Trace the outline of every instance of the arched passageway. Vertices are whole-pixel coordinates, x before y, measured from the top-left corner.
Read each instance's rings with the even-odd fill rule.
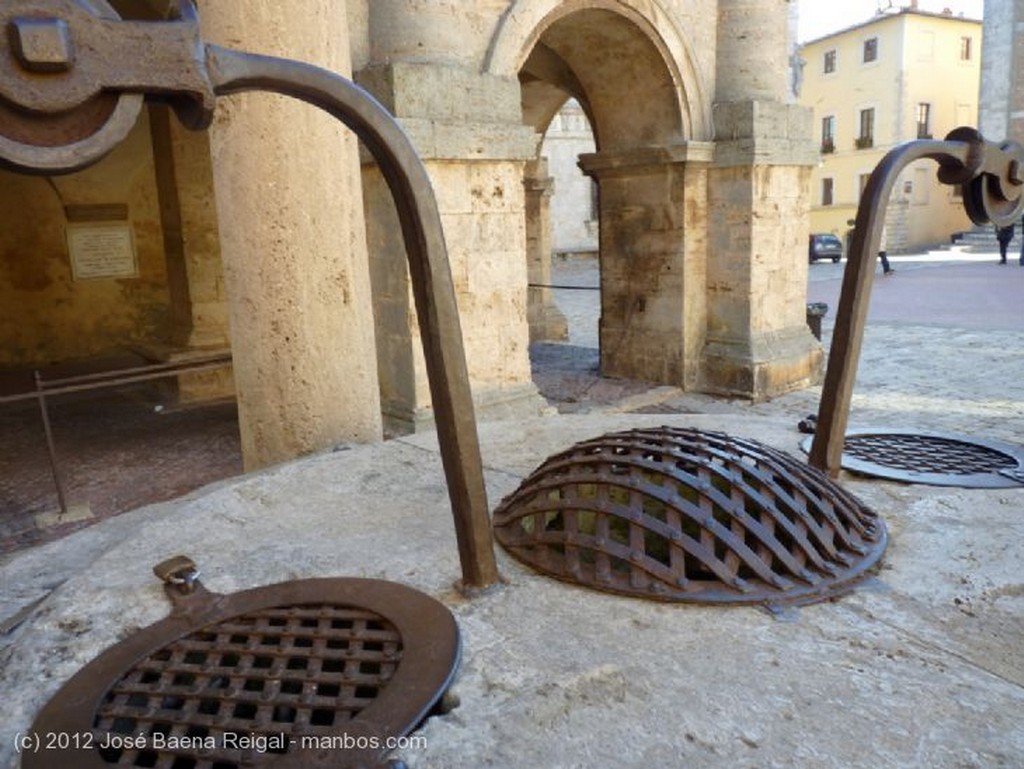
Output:
[[[527,266],[536,254],[548,258],[540,224],[546,175],[538,157],[538,140],[565,99],[576,98],[593,126],[597,150],[580,158],[580,166],[597,182],[601,281],[600,340],[602,374],[750,397],[764,397],[811,382],[821,353],[803,320],[805,289],[797,246],[806,239],[804,177],[811,160],[810,115],[785,102],[786,20],[784,0],[721,0],[707,5],[671,0],[515,0],[454,5],[410,0],[364,2],[362,46],[353,46],[355,76],[398,116],[422,156],[435,187],[449,248],[478,414],[533,414],[538,405],[529,367],[528,283]],[[394,222],[379,174],[367,163],[363,174],[379,347],[378,370],[386,422],[397,430],[417,429],[430,423],[430,401],[416,348],[414,318]]]
[[[561,6],[541,21],[518,71],[524,122],[542,135],[558,111],[569,98],[577,99],[592,126],[597,151],[580,157],[579,166],[597,182],[601,300],[599,328],[601,372],[607,376],[689,385],[696,384],[698,361],[704,341],[704,211],[710,146],[693,140],[695,110],[677,67],[652,24],[618,4],[568,11]],[[547,175],[543,157],[527,165],[527,239],[533,284],[550,274],[550,248],[543,235],[545,206],[530,204],[530,191],[541,192]],[[545,320],[552,318],[550,294],[531,289],[531,318]]]

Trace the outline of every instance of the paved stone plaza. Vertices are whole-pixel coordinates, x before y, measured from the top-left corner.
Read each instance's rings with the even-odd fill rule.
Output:
[[[105,647],[167,614],[169,606],[149,568],[172,553],[188,553],[202,565],[205,584],[220,593],[305,576],[370,576],[403,582],[436,596],[453,609],[463,634],[464,658],[454,689],[462,704],[446,716],[430,719],[420,732],[427,744],[401,755],[413,768],[498,767],[795,767],[932,769],[1018,767],[1024,754],[1024,669],[1019,648],[1024,632],[1024,491],[924,487],[843,475],[840,482],[886,518],[892,539],[882,569],[849,597],[776,615],[761,609],[668,605],[593,593],[534,574],[498,551],[506,586],[471,602],[451,590],[459,571],[435,436],[429,433],[315,456],[207,487],[184,498],[123,515],[50,544],[6,558],[0,568],[0,616],[7,617],[43,598],[21,626],[2,638],[0,675],[5,695],[0,729],[0,765],[17,765],[12,742],[61,682]],[[976,436],[1020,441],[1024,427],[1019,385],[1024,379],[1024,334],[981,296],[990,327],[879,317],[868,328],[851,423],[954,430]],[[801,457],[796,421],[815,409],[814,388],[763,403],[729,402],[647,388],[609,404],[589,403],[586,411],[479,426],[492,507],[548,455],[578,440],[631,425],[691,425],[760,440]],[[896,276],[875,282],[875,307],[884,310],[886,292],[936,285],[946,270],[955,270],[960,287],[970,279],[1024,294],[1024,269],[968,260],[927,266],[908,257],[895,260]],[[810,295],[823,299],[836,288],[837,268],[814,265]],[[622,410],[652,406],[700,413],[622,414]]]

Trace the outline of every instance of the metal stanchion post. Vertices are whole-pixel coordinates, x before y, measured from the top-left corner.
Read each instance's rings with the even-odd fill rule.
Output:
[[[41,373],[37,370],[33,372],[36,395],[39,406],[46,439],[46,443],[51,470],[55,485],[61,514],[67,514],[67,506],[65,490],[57,459],[51,425],[46,404],[46,397],[42,386]]]

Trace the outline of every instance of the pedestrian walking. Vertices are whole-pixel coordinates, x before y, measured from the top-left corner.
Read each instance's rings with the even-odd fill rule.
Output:
[[[894,271],[891,267],[887,255],[887,237],[886,228],[883,227],[881,235],[878,255],[882,265],[884,275],[891,275]]]
[[[1000,256],[1000,260],[999,264],[1003,265],[1007,264],[1007,253],[1008,247],[1013,238],[1015,227],[1013,224],[1001,227],[996,226],[996,235],[999,246]],[[1024,254],[1021,259],[1024,260]]]

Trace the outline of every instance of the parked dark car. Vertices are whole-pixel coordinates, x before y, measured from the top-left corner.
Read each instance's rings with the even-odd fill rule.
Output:
[[[843,255],[843,247],[841,241],[836,235],[825,233],[809,235],[809,259],[810,263],[814,263],[817,259],[830,259],[834,263],[838,263],[841,259]]]

